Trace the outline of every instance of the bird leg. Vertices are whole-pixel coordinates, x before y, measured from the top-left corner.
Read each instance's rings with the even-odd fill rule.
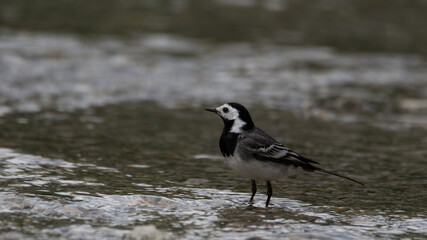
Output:
[[[267,195],[268,195],[266,203],[266,207],[268,207],[270,200],[271,197],[273,193],[272,186],[270,181],[266,181],[267,185]]]
[[[252,191],[252,195],[249,202],[251,204],[253,203],[253,199],[257,191],[256,182],[256,181],[251,179]]]

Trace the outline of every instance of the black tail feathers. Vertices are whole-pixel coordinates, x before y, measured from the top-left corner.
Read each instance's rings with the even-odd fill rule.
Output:
[[[319,168],[316,167],[313,171],[323,173],[336,176],[342,178],[346,179],[350,181],[354,182],[363,186],[365,186],[364,184],[358,181],[342,175],[326,170]]]

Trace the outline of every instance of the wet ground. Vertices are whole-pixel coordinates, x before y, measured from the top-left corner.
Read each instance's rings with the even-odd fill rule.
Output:
[[[254,108],[254,118],[257,124],[291,147],[320,161],[323,167],[335,170],[364,182],[365,188],[337,178],[309,173],[273,183],[274,191],[271,208],[264,208],[266,187],[260,185],[254,206],[249,206],[250,184],[248,180],[237,177],[223,164],[216,145],[222,122],[218,118],[197,108],[166,109],[150,102],[136,102],[109,105],[66,113],[54,112],[14,114],[3,117],[0,127],[1,189],[2,235],[7,238],[55,238],[62,236],[73,238],[84,238],[91,233],[100,239],[121,237],[130,234],[135,226],[151,224],[180,238],[250,238],[315,237],[323,239],[338,238],[422,238],[426,236],[425,185],[426,133],[419,130],[390,131],[369,126],[299,118],[280,110]]]
[[[110,1],[102,6],[95,4],[80,8],[82,1],[49,1],[33,5],[19,1],[5,1],[0,8],[0,239],[130,239],[143,236],[178,239],[427,239],[426,185],[427,156],[427,67],[425,38],[425,2],[379,1],[317,1],[309,6],[293,1],[270,0],[266,1],[207,1],[203,4],[177,0],[133,2]],[[248,106],[256,124],[285,145],[320,162],[322,167],[356,179],[367,185],[363,187],[334,177],[311,173],[298,175],[273,183],[274,193],[271,206],[265,209],[266,187],[260,182],[254,205],[249,206],[250,182],[235,175],[223,162],[217,145],[223,122],[202,108],[218,106],[232,100]],[[69,18],[79,11],[81,18]]]

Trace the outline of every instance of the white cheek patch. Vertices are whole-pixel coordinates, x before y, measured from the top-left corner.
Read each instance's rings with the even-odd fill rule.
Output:
[[[234,121],[232,128],[230,130],[231,133],[241,133],[242,131],[242,127],[247,123],[243,121],[239,118],[236,118]]]
[[[237,118],[238,118],[239,114],[237,110],[228,104],[225,104],[217,108],[217,111],[219,111],[221,116],[226,119],[229,120],[233,120]],[[228,108],[228,112],[224,112],[223,109],[224,107]]]
[[[239,118],[239,114],[238,110],[234,108],[228,104],[225,104],[221,106],[217,108],[216,108],[219,113],[219,115],[223,118],[227,120],[234,121],[232,126],[230,130],[231,133],[241,133],[242,131],[242,127],[246,125],[246,122],[245,122]],[[228,108],[228,112],[225,113],[223,110],[224,107]]]

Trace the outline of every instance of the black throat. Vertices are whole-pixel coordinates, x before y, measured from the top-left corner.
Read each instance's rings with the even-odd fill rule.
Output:
[[[240,126],[240,129],[233,129],[234,124],[236,120],[230,120],[223,118],[222,119],[224,123],[224,128],[221,136],[219,141],[220,149],[224,157],[233,156],[237,143],[238,139],[241,134],[240,131],[247,131],[252,130],[255,126],[249,113],[247,109],[243,106],[237,103],[228,103],[229,105],[238,110],[239,115],[238,116],[241,121],[245,123],[244,125]],[[232,128],[234,132],[231,132]]]
[[[230,132],[233,126],[234,122],[234,120],[227,120],[223,119],[224,123],[224,126],[223,131],[221,135],[219,143],[220,149],[224,157],[228,157],[233,156],[237,143],[237,141],[241,133]],[[250,118],[250,122],[245,122],[245,125],[242,126],[241,130],[246,131],[250,130],[254,128],[254,124]]]
[[[240,134],[241,133],[232,133],[227,130],[224,128],[219,141],[219,145],[221,152],[224,157],[228,157],[233,156],[235,148],[236,148],[238,138]]]

